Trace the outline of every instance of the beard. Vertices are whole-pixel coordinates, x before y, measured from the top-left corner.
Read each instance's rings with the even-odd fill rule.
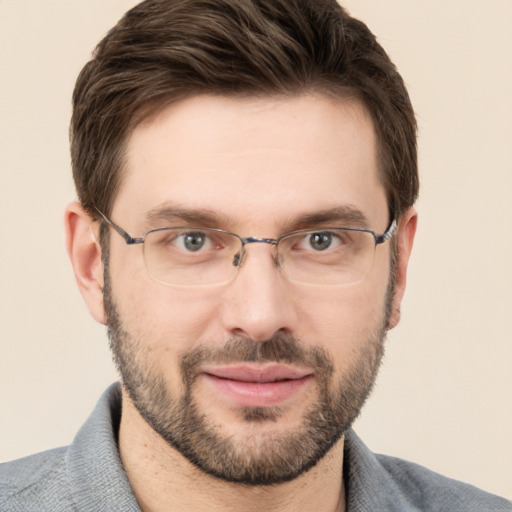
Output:
[[[125,390],[141,416],[165,441],[203,472],[225,481],[250,485],[268,485],[281,483],[294,479],[316,465],[349,428],[360,412],[373,387],[384,352],[384,345],[394,287],[394,278],[390,279],[383,321],[368,340],[359,347],[355,360],[342,376],[336,376],[333,359],[322,347],[306,345],[290,334],[279,334],[264,342],[256,342],[242,337],[229,339],[223,347],[199,346],[182,355],[178,363],[184,391],[180,395],[167,386],[163,370],[157,371],[148,358],[149,351],[145,344],[131,335],[124,327],[112,295],[107,265],[105,271],[104,301],[111,351]],[[287,364],[313,369],[316,383],[316,398],[305,411],[300,425],[287,432],[277,432],[267,429],[257,430],[263,425],[278,422],[283,410],[279,407],[245,407],[239,410],[248,435],[237,439],[222,431],[222,427],[202,413],[194,396],[199,367],[204,364],[245,363],[266,363],[270,362]]]

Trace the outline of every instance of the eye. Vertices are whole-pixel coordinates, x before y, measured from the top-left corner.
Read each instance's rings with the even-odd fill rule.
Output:
[[[329,231],[324,232],[316,232],[306,235],[303,239],[300,244],[300,249],[306,250],[321,251],[325,251],[329,249],[333,249],[338,247],[343,243],[338,235],[334,233]]]
[[[333,237],[332,233],[328,233],[324,232],[325,233],[315,233],[309,236],[309,244],[314,250],[321,251],[328,249],[331,245],[333,241]]]
[[[210,239],[206,233],[202,232],[188,232],[179,234],[173,241],[174,245],[183,250],[190,252],[197,252],[203,249],[207,249],[211,248],[212,243]]]

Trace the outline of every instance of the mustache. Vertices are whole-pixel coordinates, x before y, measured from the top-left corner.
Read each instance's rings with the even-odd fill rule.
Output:
[[[203,364],[208,363],[221,364],[244,363],[264,363],[269,362],[282,363],[302,367],[310,368],[327,377],[333,373],[334,365],[331,356],[320,346],[306,346],[298,339],[289,333],[279,333],[267,340],[260,343],[246,338],[238,337],[231,338],[222,347],[217,347],[202,345],[195,348],[183,355],[180,360],[180,366],[184,380],[188,382],[197,373],[197,369]]]

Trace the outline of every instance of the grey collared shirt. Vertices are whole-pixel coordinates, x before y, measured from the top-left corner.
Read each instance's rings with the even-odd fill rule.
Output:
[[[119,384],[113,384],[102,396],[90,417],[77,434],[72,444],[67,447],[59,448],[0,465],[0,512],[55,512],[64,511],[141,512],[121,463],[117,446],[117,436],[121,411],[121,397]],[[508,501],[480,490],[474,487],[442,476],[415,464],[391,457],[373,454],[351,429],[347,434],[345,444],[344,475],[347,494],[347,512],[397,512],[401,511],[462,512],[512,512],[512,504]]]

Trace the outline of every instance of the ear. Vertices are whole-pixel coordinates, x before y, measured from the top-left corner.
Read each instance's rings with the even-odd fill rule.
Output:
[[[396,273],[396,280],[391,313],[389,320],[388,328],[392,329],[399,323],[401,314],[400,311],[401,303],[405,292],[408,264],[413,245],[417,224],[417,214],[414,208],[409,208],[399,221],[398,232],[398,259]]]
[[[73,202],[66,208],[65,215],[66,249],[69,255],[79,289],[93,318],[101,324],[105,324],[106,320],[103,302],[103,267],[101,259],[101,248],[99,242],[99,225],[82,207],[79,202]]]

